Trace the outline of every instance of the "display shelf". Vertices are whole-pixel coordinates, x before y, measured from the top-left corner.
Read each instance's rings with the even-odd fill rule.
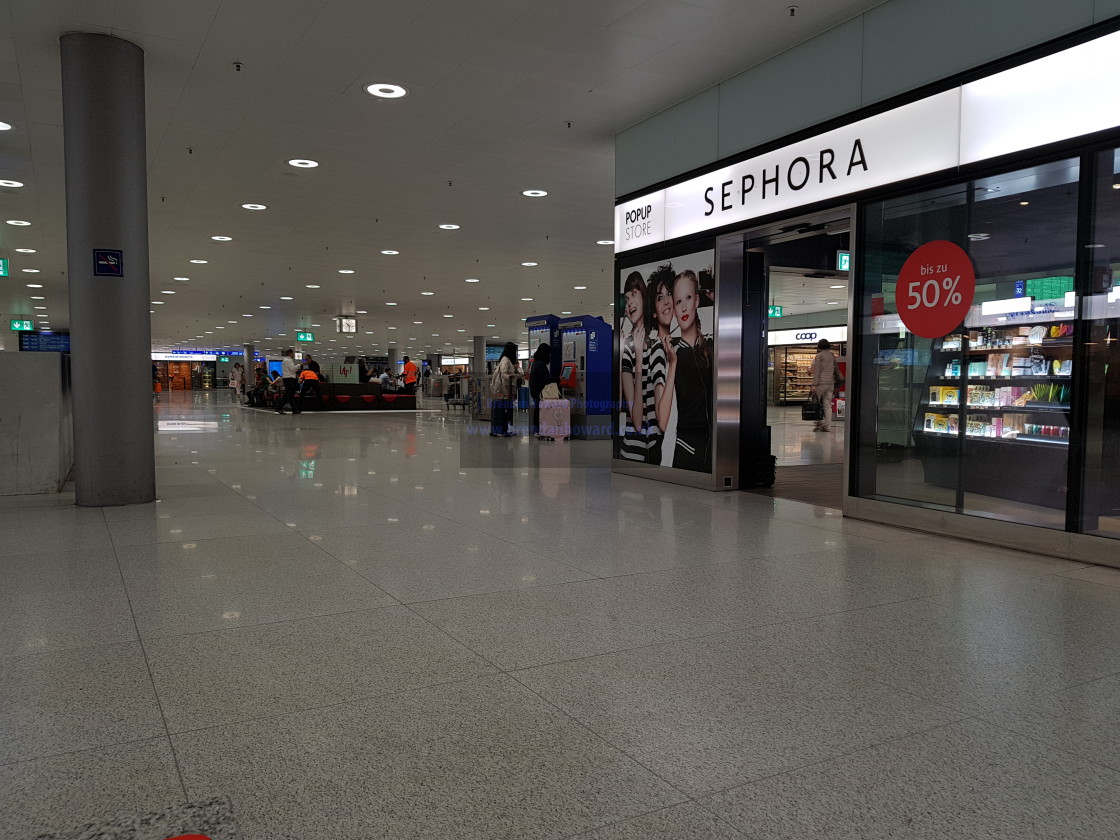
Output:
[[[1032,323],[974,329],[936,341],[912,427],[912,437],[928,483],[955,490],[1064,509],[1069,444],[1074,340],[1069,323]],[[1040,340],[1037,331],[1039,327],[1065,334]],[[962,442],[968,449],[962,458]]]

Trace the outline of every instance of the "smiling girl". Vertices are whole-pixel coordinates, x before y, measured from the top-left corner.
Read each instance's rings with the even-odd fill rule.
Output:
[[[630,324],[630,333],[623,339],[621,368],[622,412],[624,416],[623,437],[619,454],[622,459],[641,461],[646,460],[649,441],[645,429],[644,418],[645,410],[642,391],[643,373],[643,358],[646,354],[646,329],[645,322],[646,300],[646,284],[640,273],[635,271],[629,274],[623,287],[624,317]]]
[[[699,279],[694,271],[684,270],[674,278],[673,291],[674,315],[680,329],[680,338],[661,337],[668,365],[665,388],[675,393],[677,414],[676,442],[672,463],[674,468],[705,472],[711,472],[711,448],[713,391],[711,342],[702,332],[698,314],[700,299]]]

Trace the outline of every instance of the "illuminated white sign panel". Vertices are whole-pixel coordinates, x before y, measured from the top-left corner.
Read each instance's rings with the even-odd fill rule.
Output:
[[[816,344],[821,338],[826,339],[833,343],[847,342],[847,326],[835,326],[833,327],[816,327],[791,330],[785,330],[769,331],[766,342],[771,346],[778,346],[800,344]]]
[[[615,249],[618,253],[830,199],[1120,125],[1120,33],[1113,33],[1091,42],[921,100],[637,198],[616,207]]]

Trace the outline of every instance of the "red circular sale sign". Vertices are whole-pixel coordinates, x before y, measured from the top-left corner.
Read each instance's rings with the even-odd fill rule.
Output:
[[[896,305],[899,316],[908,330],[923,338],[939,338],[948,334],[962,323],[973,301],[975,292],[975,270],[967,253],[956,244],[942,239],[924,244],[916,249],[906,261],[900,272],[896,289]]]

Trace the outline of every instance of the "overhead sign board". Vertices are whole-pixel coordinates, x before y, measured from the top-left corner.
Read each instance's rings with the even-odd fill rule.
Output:
[[[768,305],[768,317],[774,318],[778,318],[782,317],[783,313],[783,307],[778,305]]]
[[[313,332],[305,331],[297,331],[296,336],[297,342],[315,342],[315,336]]]
[[[0,258],[0,277],[5,277],[9,276],[9,262],[8,258]]]
[[[34,329],[33,321],[29,320],[14,320],[10,320],[10,327],[11,331],[30,331]]]
[[[1115,127],[1120,126],[1120,87],[1113,82],[1120,73],[1120,31],[960,86],[618,204],[615,209],[615,252],[622,252],[898,182]]]
[[[768,345],[773,346],[800,344],[815,344],[821,339],[826,339],[832,343],[847,342],[847,326],[834,326],[832,327],[817,327],[788,330],[772,330],[768,332],[767,340]]]

